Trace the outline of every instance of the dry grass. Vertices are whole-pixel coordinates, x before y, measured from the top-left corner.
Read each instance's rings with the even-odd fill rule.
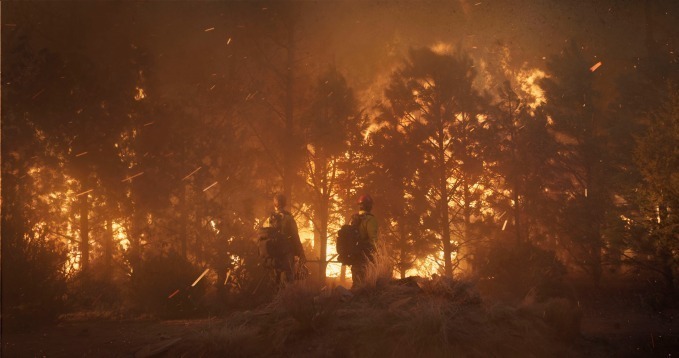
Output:
[[[365,281],[363,282],[363,286],[367,288],[373,288],[386,285],[393,278],[393,263],[389,258],[387,249],[384,244],[382,244],[377,246],[376,251],[371,262],[367,265]]]
[[[290,285],[280,292],[272,303],[256,311],[232,315],[224,327],[218,327],[187,340],[173,352],[179,354],[216,356],[385,357],[486,357],[491,356],[514,357],[538,356],[565,357],[579,356],[558,337],[561,331],[554,322],[568,322],[572,313],[560,302],[518,308],[499,305],[488,307],[484,306],[471,283],[444,278],[412,280],[406,283],[395,281],[384,281],[387,265],[380,266],[380,261],[376,261],[374,274],[364,287],[353,291],[353,296],[342,290],[319,290],[304,284]]]

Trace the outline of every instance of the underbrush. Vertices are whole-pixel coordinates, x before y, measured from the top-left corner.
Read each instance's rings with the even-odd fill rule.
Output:
[[[484,296],[513,304],[518,304],[528,296],[532,296],[538,300],[544,300],[556,297],[572,296],[572,292],[564,282],[566,271],[565,266],[558,260],[553,252],[545,251],[530,243],[510,243],[506,241],[494,243],[478,255],[480,257],[475,274],[479,277],[478,285]]]
[[[319,289],[302,283],[288,286],[279,292],[273,302],[256,310],[236,313],[227,318],[224,324],[188,337],[170,351],[171,356],[193,355],[243,357],[261,356],[356,357],[432,357],[459,356],[463,357],[512,356],[577,356],[564,339],[561,323],[576,319],[577,313],[556,303],[515,307],[497,304],[489,307],[482,303],[474,287],[470,282],[441,278],[430,279],[410,278],[405,280],[391,281],[350,291],[342,287]]]
[[[52,324],[65,309],[64,295],[66,294],[66,281],[62,263],[66,260],[66,251],[64,247],[49,241],[43,236],[21,238],[15,235],[2,236],[2,331],[7,332],[28,329],[44,324]]]
[[[132,305],[137,307],[142,312],[146,312],[161,318],[175,318],[195,316],[200,307],[198,303],[199,298],[204,296],[206,282],[202,281],[193,286],[191,284],[201,273],[201,269],[176,253],[165,255],[151,256],[142,263],[132,275],[130,286],[131,291],[129,295]]]

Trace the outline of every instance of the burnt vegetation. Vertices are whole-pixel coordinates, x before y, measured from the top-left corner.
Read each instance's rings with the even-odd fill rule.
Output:
[[[635,5],[610,0],[592,5],[602,19],[636,10],[645,15],[634,51],[624,47],[609,26],[601,38],[561,33],[550,49],[536,47],[539,57],[502,42],[472,44],[459,24],[449,26],[429,3],[420,11],[392,3],[385,18],[412,15],[411,34],[403,37],[387,19],[370,25],[345,19],[364,11],[378,17],[372,5],[335,2],[322,5],[299,2],[155,3],[2,3],[2,333],[22,332],[81,313],[107,319],[224,317],[224,324],[190,336],[165,351],[167,355],[258,356],[543,356],[606,355],[612,351],[583,343],[580,329],[582,317],[608,305],[640,312],[676,312],[679,280],[679,63],[677,52],[676,4],[651,0]],[[285,193],[302,236],[311,277],[280,292],[259,259],[255,239],[275,193]],[[379,225],[380,253],[363,286],[349,292],[350,270],[336,263],[336,231],[357,211],[356,198],[371,192]],[[491,5],[461,1],[446,5],[453,17],[474,19],[473,9]],[[426,16],[433,16],[429,35],[418,24]]]

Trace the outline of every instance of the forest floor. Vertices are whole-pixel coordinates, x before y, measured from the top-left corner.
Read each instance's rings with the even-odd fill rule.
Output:
[[[217,329],[226,324],[226,318],[170,320],[135,319],[117,320],[94,318],[86,314],[73,314],[64,317],[58,324],[21,332],[2,332],[2,357],[134,357],[193,356],[193,354],[178,354],[169,349],[190,337]],[[580,337],[570,344],[577,355],[591,357],[664,357],[679,356],[679,310],[653,311],[649,309],[640,309],[638,305],[630,305],[630,300],[621,300],[610,297],[600,299],[592,298],[579,304],[583,314],[580,329]],[[291,351],[280,355],[286,356],[297,351],[301,347],[296,347]],[[213,356],[209,352],[204,356]]]

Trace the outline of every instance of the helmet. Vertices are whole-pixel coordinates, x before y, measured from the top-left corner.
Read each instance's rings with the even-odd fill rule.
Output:
[[[274,205],[279,208],[281,209],[285,207],[286,205],[286,198],[284,194],[279,193],[274,196]]]
[[[373,204],[373,200],[371,196],[368,194],[363,194],[358,200],[358,204],[360,208],[368,211],[372,209]]]

